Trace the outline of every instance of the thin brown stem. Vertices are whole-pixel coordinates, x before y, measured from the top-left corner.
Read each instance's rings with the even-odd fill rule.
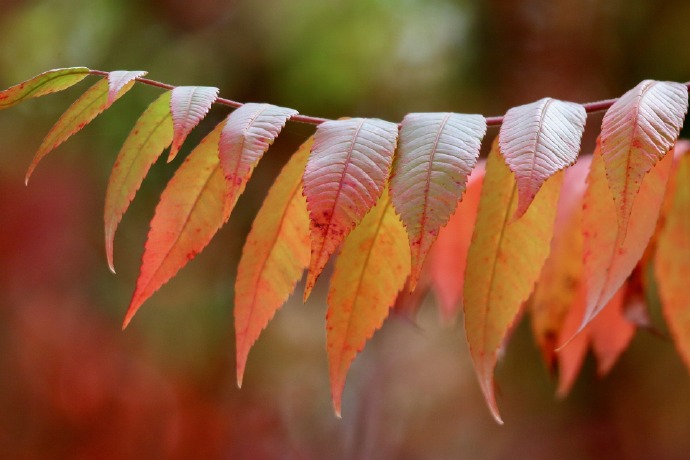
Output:
[[[585,103],[583,105],[587,113],[593,113],[608,110],[619,98],[614,98],[600,101]],[[318,125],[324,122],[332,120],[325,118],[297,114],[289,119],[291,121],[314,125]],[[168,90],[173,90],[175,86],[147,78],[139,77],[135,80],[143,84]],[[239,108],[245,104],[232,100],[218,97],[215,103],[233,108]],[[491,117],[486,117],[487,126],[500,126],[503,122],[503,116],[495,116]],[[90,70],[89,74],[107,77],[109,72],[97,70]],[[690,82],[686,82],[685,85],[690,91]]]

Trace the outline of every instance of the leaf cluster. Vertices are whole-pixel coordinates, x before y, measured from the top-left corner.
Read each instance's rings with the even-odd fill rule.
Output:
[[[450,113],[412,113],[398,123],[366,118],[327,120],[298,115],[295,110],[262,103],[240,104],[218,98],[217,87],[174,87],[144,79],[142,71],[103,72],[80,68],[50,70],[0,93],[0,108],[68,88],[90,75],[104,76],[70,106],[45,137],[27,173],[27,180],[40,160],[110,106],[138,81],[166,89],[140,116],[117,156],[107,188],[104,217],[106,257],[113,272],[113,242],[117,227],[153,163],[169,147],[168,161],[173,159],[189,134],[217,101],[236,108],[193,149],[163,191],[150,226],[137,283],[122,327],[126,327],[142,304],[201,251],[228,220],[255,167],[289,120],[316,123],[316,132],[293,155],[272,186],[247,237],[238,269],[234,312],[237,347],[237,379],[241,386],[249,351],[278,309],[287,301],[307,269],[305,302],[327,263],[337,254],[328,294],[327,344],[333,401],[337,415],[348,369],[357,355],[394,308],[407,300],[417,304],[422,296],[404,297],[409,293],[435,290],[445,319],[464,311],[465,329],[478,379],[494,418],[501,423],[494,390],[494,368],[516,320],[525,310],[531,313],[534,334],[548,365],[560,373],[559,394],[567,394],[590,345],[598,359],[600,373],[606,373],[629,343],[637,327],[644,326],[645,298],[657,283],[664,314],[680,354],[690,367],[690,298],[685,286],[690,266],[690,142],[676,142],[688,108],[688,85],[646,80],[608,105],[594,155],[579,155],[588,108],[596,107],[547,98],[508,110],[487,160],[479,161],[480,148],[488,127],[484,116]],[[644,276],[652,266],[656,281]]]

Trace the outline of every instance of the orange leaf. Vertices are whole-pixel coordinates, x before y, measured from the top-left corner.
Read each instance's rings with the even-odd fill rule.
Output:
[[[467,178],[474,167],[478,158],[482,139],[486,131],[486,122],[483,116],[448,113],[413,113],[405,116],[401,125],[399,146],[392,168],[390,187],[393,205],[401,217],[409,236],[412,258],[412,271],[409,282],[409,289],[414,290],[427,254],[441,229],[448,222],[465,190]]]
[[[28,169],[25,180],[27,184],[35,168],[42,158],[80,130],[106,109],[118,98],[125,94],[135,84],[132,79],[122,87],[111,102],[109,98],[109,86],[110,76],[118,77],[119,72],[111,72],[108,79],[102,79],[91,87],[74,102],[62,115],[44,138]]]
[[[628,346],[635,332],[635,326],[624,316],[624,301],[626,296],[627,284],[623,285],[616,293],[600,314],[582,330],[578,332],[585,311],[586,301],[586,292],[585,285],[581,283],[573,303],[565,318],[559,337],[560,348],[558,350],[559,383],[557,393],[558,397],[565,397],[572,387],[582,366],[588,348],[591,343],[598,363],[598,372],[601,377],[608,373],[620,355]]]
[[[314,145],[303,176],[304,190],[310,215],[311,259],[304,296],[305,301],[331,255],[353,229],[376,203],[385,188],[389,175],[398,134],[398,125],[383,120],[355,118],[325,122],[319,125],[315,134]]]
[[[598,375],[603,376],[609,372],[622,352],[628,347],[635,333],[635,326],[624,315],[624,302],[628,285],[624,284],[616,293],[602,311],[589,325],[589,333],[593,350],[598,362]]]
[[[363,349],[365,343],[383,323],[403,286],[410,271],[410,252],[406,232],[389,200],[388,194],[385,190],[379,202],[348,237],[336,262],[328,296],[327,339],[332,396],[336,413],[340,416],[341,408],[341,398],[347,372],[357,353]]]
[[[530,303],[530,308],[533,333],[549,369],[555,369],[557,357],[554,352],[558,345],[558,340],[566,315],[578,296],[580,291],[583,271],[582,258],[583,249],[582,226],[582,200],[586,186],[585,182],[592,156],[584,156],[579,159],[575,165],[565,170],[563,186],[559,199],[558,208],[554,228],[554,233],[549,256],[544,265]]]
[[[106,192],[104,217],[105,225],[105,241],[107,258],[110,269],[114,274],[113,251],[114,236],[119,223],[149,170],[165,148],[170,145],[173,135],[173,129],[169,106],[171,94],[169,91],[164,93],[147,108],[137,121],[122,147],[113,167]]]
[[[468,179],[466,191],[462,199],[445,227],[440,230],[436,241],[431,250],[429,264],[433,285],[439,301],[442,318],[450,321],[462,307],[463,290],[467,256],[476,219],[485,171],[484,164],[479,162]]]
[[[654,264],[659,293],[662,303],[662,310],[677,349],[686,366],[690,369],[690,290],[687,283],[690,278],[690,154],[686,153],[680,160],[674,178],[675,188],[669,208],[665,216],[665,222],[658,237],[657,248]]]
[[[623,284],[639,261],[655,229],[673,160],[673,154],[666,155],[644,178],[630,215],[627,234],[624,240],[616,222],[616,206],[607,182],[603,158],[598,145],[593,158],[588,179],[588,188],[585,193],[583,209],[584,260],[584,274],[587,287],[587,306],[581,329],[597,315]]]
[[[273,184],[256,217],[245,243],[239,264],[235,286],[235,303],[234,308],[236,340],[238,386],[241,386],[248,353],[262,331],[291,294],[309,262],[309,219],[305,199],[302,193],[302,175],[313,141],[310,137],[293,155]]]
[[[549,252],[560,189],[564,173],[558,172],[544,184],[530,207],[521,219],[511,222],[509,218],[515,211],[517,204],[517,189],[514,176],[505,164],[495,141],[487,163],[487,169],[482,190],[476,224],[468,254],[464,288],[465,316],[465,327],[472,357],[482,390],[493,415],[498,422],[502,423],[495,399],[493,374],[498,351],[525,302],[531,293]]]
[[[181,86],[173,89],[169,104],[173,122],[174,130],[174,136],[168,158],[168,162],[172,161],[175,157],[186,138],[191,131],[206,115],[217,98],[219,89],[214,87],[192,86]]]
[[[72,68],[54,69],[40,74],[32,78],[0,92],[0,110],[9,108],[25,100],[42,96],[64,90],[74,85],[82,80],[89,75],[89,69],[84,67],[74,67]]]
[[[151,227],[148,235],[136,288],[124,320],[123,329],[128,324],[143,302],[171,278],[206,246],[221,226],[228,220],[233,204],[226,201],[226,183],[219,165],[218,154],[218,144],[223,124],[221,123],[201,141],[185,160],[168,184],[162,195],[151,223]]]
[[[628,221],[633,211],[634,204],[644,178],[656,163],[671,149],[677,138],[688,108],[688,90],[686,86],[679,83],[645,80],[619,98],[606,113],[603,119],[601,133],[601,154],[604,160],[606,175],[615,205],[614,211],[617,218],[617,226],[620,230],[620,239],[625,239],[630,225]]]
[[[580,149],[580,144],[586,119],[585,109],[582,105],[549,98],[545,98],[532,103],[512,108],[506,114],[499,133],[499,144],[508,166],[515,175],[518,192],[518,205],[513,219],[518,219],[525,213],[544,182],[558,171],[575,163]]]

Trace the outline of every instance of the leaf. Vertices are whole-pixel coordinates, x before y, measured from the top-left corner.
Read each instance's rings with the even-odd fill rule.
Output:
[[[236,278],[234,312],[235,320],[238,386],[241,387],[248,353],[262,331],[291,294],[309,262],[310,247],[309,232],[309,218],[305,199],[302,193],[302,176],[313,141],[313,136],[303,144],[293,155],[273,184],[256,217],[245,243]]]
[[[221,226],[228,220],[232,207],[226,199],[226,183],[219,165],[218,154],[218,144],[223,126],[222,122],[200,142],[185,160],[168,184],[162,195],[153,217],[148,235],[136,288],[124,320],[123,329],[127,326],[138,309],[150,296],[171,278],[206,246]]]
[[[147,71],[111,71],[108,76],[109,87],[107,103],[109,107],[120,95],[120,93],[124,87],[133,83],[135,79],[143,76],[147,74]]]
[[[626,319],[624,312],[624,301],[628,284],[624,284],[615,294],[603,310],[589,325],[589,332],[593,350],[598,362],[598,374],[602,376],[607,375],[619,357],[631,342],[635,332],[635,325]]]
[[[113,251],[114,236],[119,223],[153,163],[157,160],[163,150],[169,146],[173,137],[173,125],[169,107],[171,94],[168,90],[152,102],[137,121],[124,143],[113,166],[106,193],[104,218],[105,224],[105,241],[107,258],[110,269],[114,274]]]
[[[549,369],[555,370],[557,361],[557,357],[554,351],[559,345],[559,336],[568,312],[579,296],[582,285],[583,271],[582,257],[583,251],[582,222],[582,203],[591,156],[584,156],[579,158],[576,164],[565,171],[562,189],[560,195],[549,256],[544,265],[530,303],[533,334]],[[581,313],[578,320],[582,317]]]
[[[174,130],[174,136],[172,145],[168,159],[168,163],[173,160],[190,132],[206,115],[217,98],[219,89],[214,87],[194,86],[181,86],[173,89],[170,104],[170,110],[172,115]]]
[[[690,265],[690,154],[686,153],[679,162],[674,181],[676,185],[669,208],[665,217],[665,222],[658,237],[657,250],[654,261],[654,266],[659,295],[662,303],[662,310],[677,349],[686,366],[690,369],[690,307],[690,290],[688,284]]]
[[[32,78],[0,92],[0,110],[9,108],[22,102],[28,99],[39,97],[64,90],[74,85],[82,80],[89,75],[89,69],[84,67],[74,67],[70,68],[54,69],[42,73]]]
[[[280,132],[288,119],[298,113],[293,110],[266,104],[247,103],[230,114],[227,119],[221,134],[219,148],[220,164],[228,184],[226,201],[233,207],[244,189],[254,169],[258,162]]]
[[[499,144],[507,165],[515,175],[518,191],[518,204],[514,219],[522,217],[544,182],[556,172],[575,163],[580,149],[580,145],[586,119],[586,112],[583,105],[545,98],[533,103],[511,108],[505,115],[499,134]]]
[[[559,398],[564,398],[570,391],[576,380],[586,356],[589,345],[589,336],[587,328],[578,334],[577,333],[584,314],[586,303],[586,289],[584,283],[580,283],[572,303],[564,318],[561,330],[559,331],[558,338],[559,349],[557,349],[558,371],[559,377],[556,393]]]
[[[622,352],[628,347],[635,331],[635,326],[624,316],[624,300],[626,296],[627,288],[627,282],[615,294],[600,314],[581,331],[577,333],[585,312],[586,300],[586,288],[584,284],[580,284],[572,305],[566,316],[560,335],[561,347],[558,352],[559,385],[557,391],[558,397],[565,397],[572,387],[582,366],[588,347],[591,345],[596,357],[599,376],[604,376],[609,372]]]
[[[606,113],[603,119],[601,133],[601,154],[604,160],[606,174],[615,204],[614,211],[617,217],[617,225],[621,232],[621,239],[625,238],[629,228],[629,221],[636,197],[644,177],[661,158],[671,149],[677,138],[688,108],[688,91],[685,85],[677,83],[645,80],[623,95]]]
[[[41,159],[89,123],[113,103],[108,101],[109,86],[108,79],[101,79],[83,94],[66,110],[44,138],[28,169],[25,180],[26,185],[35,168]],[[125,94],[135,82],[130,81],[120,89],[116,99]]]
[[[623,240],[616,221],[616,207],[612,193],[608,186],[605,173],[604,161],[598,144],[592,162],[588,180],[588,187],[584,197],[583,218],[584,252],[583,256],[585,281],[587,285],[587,306],[581,329],[594,318],[611,299],[629,276],[642,256],[655,229],[673,160],[673,154],[665,156],[642,180],[638,196],[632,208],[625,240]]]
[[[465,115],[449,113],[415,113],[404,116],[400,131],[400,143],[392,169],[390,185],[392,203],[403,221],[409,237],[412,259],[412,271],[409,283],[410,290],[414,290],[427,254],[442,227],[448,222],[464,192],[468,176],[475,166],[486,129],[486,121],[482,115]]]
[[[510,223],[509,217],[515,210],[517,203],[516,181],[501,157],[498,142],[495,141],[487,163],[487,169],[482,190],[476,224],[468,254],[464,287],[465,327],[472,357],[482,390],[493,415],[498,422],[502,423],[495,400],[493,376],[498,351],[522,306],[531,293],[549,252],[559,192],[563,176],[560,172],[547,181],[521,220]]]
[[[350,232],[376,203],[386,186],[397,141],[398,129],[396,124],[376,119],[353,118],[344,120],[328,121],[319,125],[315,134],[315,142],[303,176],[304,190],[310,215],[311,258],[304,296],[306,300],[329,258]]]
[[[385,190],[378,203],[346,240],[335,265],[328,296],[327,331],[327,345],[333,402],[337,416],[341,414],[341,398],[347,372],[357,353],[362,350],[366,342],[383,323],[403,286],[410,271],[410,253],[405,230],[389,200],[388,194]]]
[[[469,249],[476,220],[485,171],[483,163],[479,163],[472,172],[468,179],[466,192],[447,225],[440,230],[437,239],[430,252],[430,270],[433,284],[440,306],[442,318],[449,321],[456,315],[458,309],[462,309],[464,280],[468,249]]]

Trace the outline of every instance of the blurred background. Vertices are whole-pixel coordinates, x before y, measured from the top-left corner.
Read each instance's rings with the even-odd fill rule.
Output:
[[[193,145],[229,112],[218,106],[192,134],[176,161],[155,165],[120,227],[115,250],[117,277],[108,272],[103,248],[102,209],[108,175],[120,146],[140,113],[160,91],[138,84],[127,96],[42,162],[27,189],[23,184],[25,170],[42,137],[61,113],[89,85],[85,82],[67,91],[0,112],[0,451],[3,458],[353,458],[493,458],[684,458],[690,450],[690,380],[670,342],[641,330],[609,377],[599,380],[590,357],[572,393],[563,401],[554,397],[556,383],[542,362],[524,317],[496,371],[505,426],[493,423],[476,383],[459,317],[454,324],[442,324],[431,295],[413,320],[403,315],[392,316],[354,363],[345,390],[342,421],[334,416],[330,401],[324,330],[326,275],[306,306],[294,298],[279,312],[250,354],[243,390],[236,389],[232,319],[233,284],[243,240],[268,187],[290,154],[314,129],[290,122],[258,168],[231,219],[206,250],[146,303],[125,333],[119,329],[136,277],[149,221],[162,188]],[[646,78],[690,81],[690,3],[684,0],[528,0],[524,1],[418,0],[83,0],[37,1],[3,0],[0,16],[0,87],[5,88],[47,69],[80,65],[102,70],[149,70],[149,77],[177,85],[218,85],[224,98],[284,105],[316,117],[369,116],[398,121],[409,111],[448,111],[500,115],[513,106],[548,96],[580,102],[616,97]],[[584,148],[591,151],[602,115],[589,116]],[[498,131],[491,128],[485,146]]]

